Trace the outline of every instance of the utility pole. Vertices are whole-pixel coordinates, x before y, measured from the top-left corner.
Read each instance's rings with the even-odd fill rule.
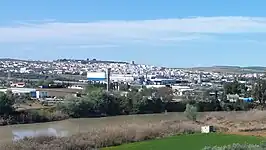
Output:
[[[110,76],[111,68],[107,68],[106,70],[106,74],[107,86],[107,91],[110,91]]]
[[[12,80],[11,79],[11,73],[8,69],[8,81]]]

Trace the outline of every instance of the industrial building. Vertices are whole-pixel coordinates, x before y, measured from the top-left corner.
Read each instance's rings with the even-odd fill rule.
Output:
[[[88,81],[99,82],[104,82],[106,79],[106,75],[107,77],[106,72],[89,72],[88,71],[87,76]]]
[[[40,99],[43,98],[47,98],[51,97],[49,98],[56,97],[63,97],[69,95],[71,95],[76,96],[82,92],[82,89],[78,89],[62,88],[37,88],[36,91],[36,98]]]
[[[171,85],[176,84],[176,79],[172,79],[158,78],[153,78],[155,79],[150,79],[151,82],[156,85]]]
[[[82,92],[82,89],[78,89],[60,88],[39,88],[35,89],[29,88],[9,88],[5,89],[0,89],[0,93],[1,92],[7,93],[5,92],[10,91],[14,94],[17,95],[21,95],[25,94],[30,96],[32,98],[42,99],[52,97],[63,97],[67,95],[71,95],[76,96]]]
[[[183,94],[190,91],[194,91],[194,89],[188,86],[179,86],[176,85],[172,86],[173,91],[178,95],[181,96],[185,95]]]
[[[26,94],[30,96],[31,97],[36,97],[36,89],[28,88],[8,88],[6,89],[0,89],[0,93],[1,92],[7,93],[5,92],[10,91],[14,94],[19,95]]]
[[[133,82],[135,79],[133,75],[129,74],[124,75],[122,74],[111,74],[110,79],[110,81],[115,82]]]
[[[110,85],[110,76],[111,68],[107,68],[105,72],[89,72],[87,73],[87,77],[88,81],[94,83],[92,82],[102,83],[106,83],[107,85],[107,91],[109,91]]]
[[[166,87],[166,85],[147,85],[144,87],[149,88],[159,88]]]
[[[105,72],[89,72],[87,73],[87,77],[88,81],[95,82],[101,82],[106,83],[108,79],[108,75],[109,75],[110,79],[110,82],[133,82],[135,79],[133,75],[131,74],[110,74],[110,73],[108,74],[108,70]]]

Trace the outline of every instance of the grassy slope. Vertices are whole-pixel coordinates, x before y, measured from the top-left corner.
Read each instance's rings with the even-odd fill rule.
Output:
[[[235,143],[241,143],[258,144],[265,139],[251,136],[225,135],[221,134],[196,134],[194,135],[185,135],[168,138],[157,140],[128,144],[116,147],[108,148],[103,149],[106,150],[157,150],[199,150],[205,147],[206,146],[216,146],[214,145],[220,146],[227,145]]]

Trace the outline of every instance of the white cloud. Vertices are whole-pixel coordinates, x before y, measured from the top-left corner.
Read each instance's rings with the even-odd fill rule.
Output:
[[[54,19],[43,19],[41,20],[18,20],[11,22],[15,25],[28,26],[33,26],[37,24],[50,23],[57,21]]]
[[[200,17],[186,18],[168,19],[148,20],[126,21],[109,21],[87,22],[74,23],[68,22],[57,22],[52,20],[41,22],[32,21],[28,24],[24,22],[14,26],[4,26],[0,27],[0,42],[4,43],[29,42],[36,42],[70,44],[101,45],[99,44],[106,43],[117,44],[127,42],[176,42],[183,41],[198,40],[207,36],[212,33],[218,34],[231,33],[259,33],[261,32],[266,33],[266,17],[232,17]]]
[[[76,48],[81,49],[88,49],[92,48],[96,49],[95,48],[97,49],[100,48],[98,49],[105,48],[112,48],[119,47],[119,45],[105,44],[94,45],[90,44],[92,45],[68,45],[58,46],[58,48],[63,49],[71,49],[75,48],[76,50]]]
[[[168,42],[175,41],[183,41],[196,40],[204,37],[208,37],[206,36],[201,36],[203,35],[199,36],[195,36],[191,35],[187,36],[183,35],[185,36],[173,37],[166,37],[159,39],[162,41],[170,41]]]

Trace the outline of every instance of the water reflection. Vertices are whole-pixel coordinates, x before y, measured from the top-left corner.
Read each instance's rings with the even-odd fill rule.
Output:
[[[45,136],[52,136],[61,137],[68,136],[68,131],[64,130],[58,130],[54,128],[46,128],[48,129],[32,130],[22,130],[24,129],[16,130],[12,130],[13,138],[14,141],[22,139],[26,137],[30,137]]]
[[[107,126],[115,126],[123,124],[134,123],[139,123],[143,122],[148,123],[157,122],[161,120],[172,120],[177,118],[182,119],[182,115],[175,113],[170,113],[166,114],[143,115],[121,116],[103,118],[71,119],[62,121],[45,123],[33,124],[25,124],[5,126],[0,127],[0,144],[8,141],[21,139],[28,136],[35,137],[39,135],[60,136],[70,136],[74,134],[88,132],[94,129],[104,128]]]

